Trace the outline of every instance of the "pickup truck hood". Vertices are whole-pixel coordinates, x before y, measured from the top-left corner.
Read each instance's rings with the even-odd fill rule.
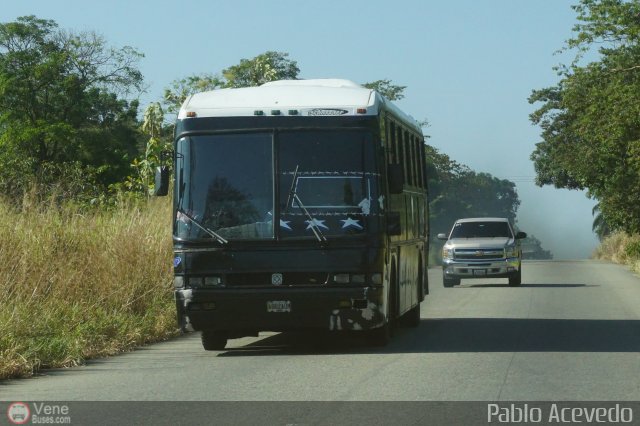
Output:
[[[505,237],[497,237],[495,238],[456,238],[447,241],[446,246],[453,246],[458,249],[472,249],[476,248],[489,249],[501,249],[508,245],[512,245],[515,241],[513,239]]]

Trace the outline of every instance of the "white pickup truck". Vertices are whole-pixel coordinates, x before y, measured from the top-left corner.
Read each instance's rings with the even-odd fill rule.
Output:
[[[456,220],[449,234],[438,234],[438,239],[445,240],[442,252],[443,270],[443,287],[452,287],[459,284],[462,278],[508,278],[510,286],[517,286],[521,284],[522,253],[519,240],[526,238],[526,233],[522,232],[515,233],[507,218],[467,218]]]

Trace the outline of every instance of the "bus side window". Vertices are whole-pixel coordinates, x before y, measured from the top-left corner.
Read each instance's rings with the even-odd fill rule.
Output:
[[[409,133],[408,132],[407,136],[409,152],[408,161],[410,165],[410,181],[412,186],[416,186],[416,179],[415,156],[415,139],[413,134]]]
[[[421,180],[419,164],[419,155],[418,142],[418,138],[414,135],[412,139],[413,153],[412,157],[412,161],[414,172],[414,185],[417,187],[421,187]]]
[[[413,182],[411,162],[412,153],[411,152],[411,142],[410,135],[406,130],[404,133],[405,161],[404,161],[406,172],[406,181],[409,186],[413,186]]]
[[[389,146],[387,151],[388,153],[388,159],[387,157],[388,164],[393,164],[397,162],[396,145],[396,140],[395,125],[393,121],[389,121],[389,125],[387,127],[387,131],[389,136],[388,139]]]
[[[397,131],[398,159],[398,163],[402,166],[404,182],[407,183],[407,175],[405,155],[405,149],[402,129],[398,125]]]
[[[419,185],[422,189],[426,189],[425,168],[425,161],[423,145],[422,140],[418,137],[417,144],[417,156],[419,176]]]
[[[405,159],[406,179],[408,185],[413,186],[413,179],[412,160],[411,137],[409,132],[405,131],[404,134]]]

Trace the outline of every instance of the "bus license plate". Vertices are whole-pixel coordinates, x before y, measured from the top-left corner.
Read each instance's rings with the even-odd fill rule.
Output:
[[[291,312],[291,302],[289,301],[267,301],[267,312]]]
[[[479,276],[485,276],[486,274],[486,270],[475,270],[473,271],[474,275]]]

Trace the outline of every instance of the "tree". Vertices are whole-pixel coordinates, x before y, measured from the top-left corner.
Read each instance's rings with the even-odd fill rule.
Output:
[[[170,87],[165,89],[163,103],[168,112],[177,113],[185,99],[190,95],[195,93],[223,88],[235,88],[257,86],[270,81],[285,79],[297,79],[300,72],[296,62],[288,59],[288,53],[268,51],[251,59],[241,59],[239,64],[228,67],[222,71],[222,76],[210,74],[195,75],[172,82]]]
[[[597,235],[599,240],[603,241],[605,237],[609,236],[611,234],[611,230],[600,210],[599,204],[596,204],[592,209],[592,214],[594,218],[592,226],[592,231]]]
[[[468,167],[450,159],[446,154],[442,154],[436,148],[426,145],[427,172],[429,181],[430,226],[432,237],[441,232],[447,232],[456,219],[467,217],[505,217],[515,224],[517,210],[520,203],[514,183],[508,180],[500,179],[486,173],[477,173]]]
[[[129,176],[124,186],[131,191],[141,192],[148,195],[152,195],[154,184],[155,170],[161,163],[162,152],[170,145],[170,140],[167,136],[167,130],[164,124],[164,112],[160,104],[156,102],[149,105],[145,110],[143,122],[141,128],[142,132],[149,137],[142,157],[134,159],[131,165],[133,170],[136,172],[135,176]]]
[[[222,71],[225,80],[224,87],[231,88],[258,86],[267,82],[286,79],[297,79],[298,75],[300,71],[297,65],[297,62],[287,59],[289,53],[268,51],[251,59],[242,59],[239,64],[230,67]]]
[[[164,92],[163,103],[167,111],[174,114],[177,114],[184,100],[190,95],[195,93],[213,90],[223,87],[224,81],[221,77],[210,74],[203,74],[201,75],[194,75],[178,80],[174,80],[169,88],[165,88]]]
[[[364,83],[362,86],[376,91],[384,96],[388,99],[392,101],[399,100],[404,98],[404,91],[407,86],[401,86],[392,84],[391,80],[387,79],[383,79],[367,83]]]
[[[118,50],[108,48],[104,39],[93,33],[73,33],[61,31],[54,21],[25,16],[13,22],[0,24],[0,136],[0,187],[10,195],[19,196],[26,182],[41,179],[55,182],[57,172],[60,182],[67,171],[77,168],[87,170],[87,176],[94,176],[98,184],[103,186],[122,179],[128,172],[130,159],[137,151],[137,101],[129,102],[120,97],[141,88],[142,76],[135,66],[142,55],[128,46]],[[14,184],[17,180],[23,184],[22,189]]]
[[[543,141],[537,144],[532,156],[537,175],[537,185],[549,184],[561,188],[588,190],[588,195],[598,200],[601,218],[612,230],[621,229],[631,233],[640,231],[640,99],[637,95],[640,91],[640,2],[617,0],[581,0],[575,8],[579,22],[574,28],[575,36],[567,41],[565,49],[578,49],[576,60],[568,67],[560,67],[560,81],[556,86],[534,91],[529,99],[531,103],[541,102],[542,106],[531,115],[531,121],[541,127]],[[580,66],[579,62],[585,52],[598,45],[599,60]]]
[[[540,240],[530,233],[522,242],[521,244],[523,259],[530,259],[543,260],[554,259],[551,251],[543,249]]]

